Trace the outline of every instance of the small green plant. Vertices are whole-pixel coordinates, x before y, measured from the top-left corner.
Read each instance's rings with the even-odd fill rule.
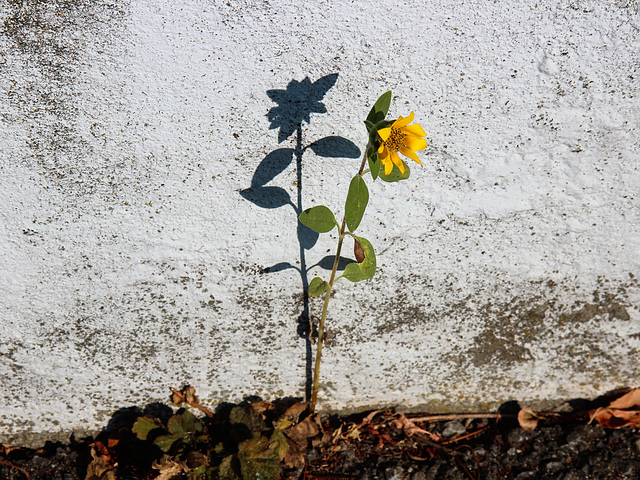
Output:
[[[172,403],[181,405],[185,403],[205,413],[205,418],[198,418],[185,408],[181,408],[165,422],[152,415],[140,416],[132,426],[132,432],[141,441],[151,444],[159,450],[152,467],[159,472],[159,479],[167,480],[184,476],[193,480],[267,480],[280,478],[283,467],[294,468],[304,465],[304,455],[309,440],[321,433],[315,417],[309,416],[300,421],[300,415],[307,411],[308,403],[293,403],[285,409],[263,401],[245,402],[239,405],[213,412],[200,405],[193,387],[185,386],[182,391],[173,390]]]
[[[346,198],[344,215],[341,223],[337,222],[334,214],[328,207],[321,205],[304,210],[299,216],[300,222],[318,233],[330,233],[334,228],[338,228],[338,243],[332,271],[328,281],[318,277],[313,278],[309,284],[308,295],[314,297],[324,294],[325,298],[318,329],[318,336],[310,408],[311,412],[315,411],[318,394],[320,367],[325,336],[325,321],[333,287],[336,281],[342,278],[355,282],[370,279],[374,276],[376,269],[376,260],[373,246],[367,239],[355,234],[360,224],[369,200],[369,193],[364,177],[369,172],[374,182],[378,177],[387,182],[394,182],[410,178],[410,167],[400,158],[399,152],[422,165],[415,152],[426,148],[425,132],[419,124],[410,125],[414,117],[413,111],[407,118],[400,117],[395,120],[386,120],[392,95],[389,90],[377,100],[364,122],[369,134],[369,140],[358,172],[351,180]],[[340,276],[336,277],[344,239],[348,236],[353,237],[356,262],[348,264]],[[367,163],[369,168],[365,170]]]

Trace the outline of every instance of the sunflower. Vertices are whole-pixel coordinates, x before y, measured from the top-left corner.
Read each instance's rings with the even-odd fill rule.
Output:
[[[379,159],[385,168],[385,175],[389,175],[395,164],[403,175],[405,172],[405,168],[403,163],[398,154],[399,152],[415,161],[422,166],[421,162],[415,152],[427,148],[427,142],[423,137],[427,135],[419,124],[408,125],[413,121],[414,114],[412,111],[409,116],[405,118],[401,116],[389,127],[378,130],[378,133],[382,141],[378,150]]]

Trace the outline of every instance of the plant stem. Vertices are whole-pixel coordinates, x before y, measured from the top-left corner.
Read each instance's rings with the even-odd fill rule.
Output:
[[[325,334],[325,322],[331,295],[332,288],[334,284],[337,270],[339,263],[342,246],[345,235],[346,223],[346,217],[343,217],[342,225],[339,234],[338,244],[331,275],[325,295],[324,303],[318,330],[318,341],[314,369],[312,391],[310,405],[310,412],[314,414],[317,400],[319,385],[319,377],[321,360]],[[362,174],[366,163],[367,157],[366,148],[358,174]]]
[[[342,246],[345,234],[344,233],[346,225],[346,219],[343,218],[342,226],[340,231],[337,249],[333,267],[331,275],[325,295],[325,299],[318,330],[318,340],[315,363],[314,370],[311,401],[310,406],[311,414],[315,411],[317,400],[319,384],[319,378],[321,359],[325,333],[325,322],[332,289],[334,283],[340,256]]]

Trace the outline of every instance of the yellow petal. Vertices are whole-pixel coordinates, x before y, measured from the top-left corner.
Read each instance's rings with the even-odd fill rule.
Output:
[[[404,155],[412,159],[418,163],[418,164],[422,165],[418,157],[415,152],[405,147],[401,147],[400,152]]]
[[[411,112],[409,116],[405,118],[401,116],[394,122],[393,127],[396,128],[401,128],[405,127],[414,120],[414,112]]]
[[[389,158],[387,156],[383,161],[381,158],[381,163],[384,165],[385,169],[385,175],[389,175],[391,172],[393,168],[393,164]]]
[[[404,143],[406,147],[414,151],[424,150],[427,146],[427,141],[422,138],[417,137],[413,135],[406,135],[404,139]]]
[[[391,131],[391,127],[386,127],[388,128],[383,128],[379,130],[378,129],[378,134],[384,142],[385,141],[389,138]]]
[[[383,143],[381,143],[380,148],[379,146],[378,153],[380,158],[386,158],[388,155],[388,150],[385,144]]]
[[[418,124],[412,124],[414,125],[409,125],[403,128],[405,130],[414,135],[416,135],[420,137],[424,137],[427,135],[426,134],[422,127]]]
[[[404,175],[405,171],[404,165],[402,161],[395,150],[390,152],[391,159],[395,165],[399,168],[400,172]]]

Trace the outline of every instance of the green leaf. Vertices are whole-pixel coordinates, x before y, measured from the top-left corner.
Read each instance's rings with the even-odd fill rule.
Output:
[[[204,480],[212,480],[218,478],[215,473],[215,469],[211,467],[203,465],[194,469],[189,471],[188,474],[191,479]]]
[[[352,264],[347,265],[342,276],[348,280],[355,283],[366,279],[363,272],[361,270],[359,264],[355,263],[350,263]]]
[[[186,411],[184,413],[179,415],[175,415],[170,418],[167,426],[170,433],[184,437],[188,436],[196,432],[196,420],[194,416],[190,412]]]
[[[249,430],[253,436],[259,435],[262,431],[266,430],[266,426],[261,416],[249,407],[241,407],[239,406],[232,409],[229,416],[231,423],[245,425]]]
[[[319,233],[326,233],[332,230],[337,224],[337,223],[333,214],[329,208],[325,206],[317,206],[305,210],[300,214],[299,219],[302,224]]]
[[[367,117],[366,121],[367,121],[373,124],[376,124],[385,118],[388,112],[392,96],[392,91],[387,91],[378,98]]]
[[[315,297],[320,295],[325,292],[328,286],[328,283],[319,277],[315,277],[310,283],[308,288],[308,292],[310,297]]]
[[[243,479],[256,479],[266,480],[271,479],[275,480],[279,478],[281,471],[280,459],[277,451],[271,447],[271,442],[263,436],[247,440],[239,444],[238,449],[238,458],[240,462],[241,472]]]
[[[369,195],[368,189],[364,180],[360,175],[357,175],[351,180],[345,205],[345,215],[346,223],[350,231],[353,232],[358,228],[368,203]]]
[[[240,477],[236,471],[236,466],[233,464],[237,464],[237,459],[232,455],[228,455],[223,459],[218,468],[218,475],[221,480],[241,480]]]
[[[275,430],[283,430],[291,426],[295,423],[295,420],[291,418],[281,418],[274,426]]]
[[[175,434],[170,435],[163,435],[158,437],[153,443],[160,448],[163,452],[167,453],[172,447],[176,443],[185,438],[185,435]]]
[[[358,237],[354,236],[354,239],[358,241],[361,247],[365,257],[361,263],[351,263],[346,267],[342,276],[353,282],[357,282],[371,278],[374,276],[376,269],[376,261],[374,249],[369,241],[362,237]]]
[[[280,460],[282,460],[291,447],[285,435],[282,431],[276,429],[271,436],[270,443],[270,448],[276,452]]]
[[[410,169],[408,165],[402,160],[401,160],[405,168],[405,173],[401,175],[401,173],[397,166],[394,165],[393,169],[388,176],[384,174],[384,167],[380,169],[379,175],[382,180],[386,182],[396,182],[401,180],[408,179],[410,175]]]
[[[375,181],[378,176],[380,169],[381,162],[379,160],[378,154],[376,149],[372,146],[370,146],[367,152],[367,155],[370,172],[374,181]]]
[[[134,424],[132,428],[132,433],[136,434],[137,438],[144,441],[147,440],[148,436],[150,432],[159,428],[163,428],[159,420],[149,415],[145,416],[139,417]]]

